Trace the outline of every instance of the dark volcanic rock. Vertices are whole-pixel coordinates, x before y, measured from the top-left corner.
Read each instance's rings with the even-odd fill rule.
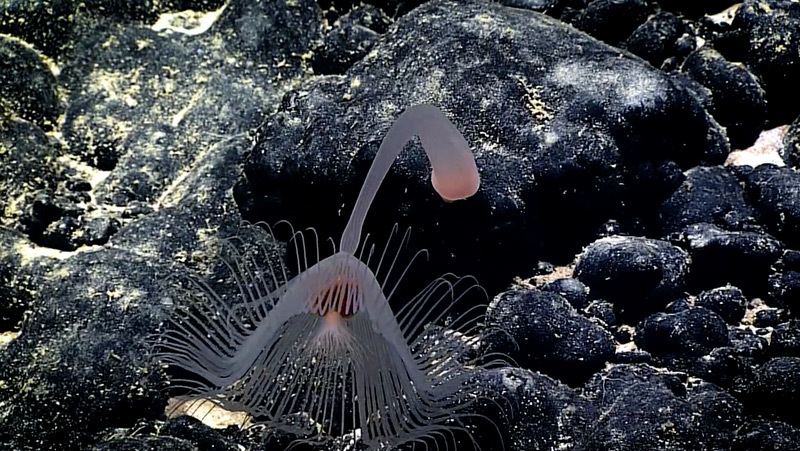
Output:
[[[770,305],[775,307],[788,308],[796,313],[800,305],[800,272],[794,271],[783,271],[770,275],[768,279],[768,296]]]
[[[656,311],[683,293],[691,260],[686,252],[664,241],[635,237],[616,236],[598,240],[587,247],[579,257],[574,276],[588,286],[593,297],[600,297],[613,302],[619,311],[627,318],[637,319],[649,313]]]
[[[191,94],[191,90],[178,89],[174,96],[159,97],[160,90],[173,91],[187,83],[193,73],[181,71],[173,75],[164,72],[164,64],[180,67],[192,59],[191,50],[150,30],[127,29],[118,35],[101,31],[80,44],[80,55],[89,54],[100,56],[84,60],[77,58],[63,70],[62,80],[74,88],[67,111],[63,127],[64,137],[70,145],[70,151],[85,162],[98,169],[112,172],[110,183],[124,185],[116,189],[134,192],[126,181],[121,183],[115,180],[118,176],[113,170],[127,154],[140,158],[138,171],[130,171],[134,174],[147,172],[149,176],[138,180],[135,187],[138,197],[150,200],[153,195],[152,179],[164,184],[170,177],[168,170],[176,166],[173,162],[182,154],[175,149],[175,131],[166,120],[165,113],[154,107],[162,102],[172,104]],[[151,166],[148,171],[142,170],[146,155],[151,156]],[[141,91],[139,86],[146,82],[159,88]],[[104,83],[116,83],[118,92],[109,92]],[[167,149],[174,153],[166,158]],[[137,49],[139,44],[145,47],[141,50]],[[133,178],[126,173],[126,179]],[[103,83],[93,81],[102,79]]]
[[[0,331],[17,331],[21,329],[26,310],[29,311],[35,299],[36,287],[40,283],[38,278],[42,274],[31,274],[26,277],[18,277],[17,272],[24,257],[19,251],[9,252],[0,253]],[[15,249],[21,249],[31,244],[22,234],[0,226],[0,249],[6,250]],[[0,354],[4,351],[0,344]]]
[[[689,226],[683,229],[682,237],[693,260],[691,282],[694,289],[707,289],[727,283],[736,283],[742,290],[758,295],[764,294],[766,287],[766,278],[771,271],[771,267],[779,258],[783,249],[783,244],[767,233],[751,231],[726,231],[709,224],[702,223]]]
[[[181,446],[185,443],[188,449],[202,449],[226,451],[234,451],[242,448],[243,437],[239,437],[244,433],[236,434],[230,434],[231,430],[216,430],[202,423],[195,418],[183,416],[166,422],[163,426],[156,430],[155,436],[164,440],[163,445]],[[173,444],[163,438],[165,438],[178,443]]]
[[[45,229],[41,232],[41,237],[39,243],[44,246],[67,251],[71,251],[77,249],[80,244],[75,238],[79,235],[78,230],[80,226],[79,220],[70,216],[64,216],[48,224]]]
[[[612,45],[617,45],[624,40],[646,20],[650,9],[647,3],[643,0],[594,0],[587,5],[576,25],[581,30],[586,32],[594,37]]]
[[[780,322],[780,316],[777,309],[766,309],[764,310],[760,310],[756,312],[756,316],[754,320],[754,326],[762,328],[769,327],[773,327],[777,326]]]
[[[110,248],[50,258],[51,253],[40,253],[33,244],[18,238],[0,227],[0,301],[11,297],[24,305],[2,303],[2,325],[13,328],[22,317],[20,307],[31,311],[21,335],[0,351],[0,402],[4,409],[0,418],[0,442],[18,449],[85,449],[97,440],[94,434],[104,428],[133,428],[134,420],[162,416],[165,400],[163,377],[150,360],[143,338],[153,333],[166,316],[170,297],[185,294],[174,290],[171,284],[184,269],[170,263],[175,256],[186,255],[191,262],[219,260],[208,249],[214,249],[215,234],[200,232],[204,227],[230,235],[238,224],[239,217],[225,212],[236,211],[228,194],[236,173],[236,162],[240,154],[236,146],[221,146],[216,153],[206,153],[182,178],[187,190],[175,195],[172,205],[159,210],[158,214],[140,218],[127,226],[115,242],[128,248]],[[81,211],[52,199],[39,204],[40,214],[67,219]],[[104,230],[112,225],[101,219],[89,219],[86,239],[104,239]],[[157,444],[174,444],[163,433]],[[104,446],[109,449],[118,436],[112,435]]]
[[[730,346],[734,351],[736,355],[744,357],[752,357],[758,360],[763,360],[766,356],[769,343],[766,338],[758,335],[750,329],[744,329],[730,326],[728,335]]]
[[[116,19],[140,21],[144,22],[155,21],[158,15],[162,2],[158,0],[139,0],[134,2],[123,0],[82,0],[82,3],[92,15],[111,17]],[[164,0],[164,4],[168,3],[172,0]]]
[[[614,355],[614,340],[609,332],[581,315],[563,298],[557,294],[535,290],[513,290],[498,295],[489,306],[485,319],[486,329],[483,336],[482,345],[486,351],[506,353],[522,367],[540,371],[569,383],[583,381]]]
[[[103,242],[116,230],[115,220],[127,225],[132,219],[158,210],[158,214],[149,218],[146,231],[129,232],[124,242],[139,245],[152,239],[164,245],[148,246],[148,250],[174,259],[171,253],[176,234],[193,235],[203,228],[207,215],[222,215],[217,198],[228,186],[226,178],[238,172],[239,159],[249,145],[244,131],[254,127],[263,119],[263,112],[281,96],[281,84],[275,81],[302,72],[300,59],[291,59],[291,50],[275,44],[269,49],[273,56],[287,58],[279,65],[255,65],[258,55],[237,55],[220,36],[216,28],[198,36],[188,37],[156,32],[145,27],[99,27],[73,46],[73,58],[63,67],[60,80],[70,88],[71,94],[63,129],[69,152],[98,170],[107,171],[91,188],[91,200],[87,208],[97,208],[102,212],[80,218],[78,230],[71,231],[67,224],[53,227],[49,235],[67,248]],[[284,42],[296,31],[297,22],[280,22],[270,31],[275,43]],[[175,202],[188,194],[204,206],[195,210],[176,207]],[[156,227],[159,221],[171,224],[175,216],[181,216],[184,226],[173,229]],[[187,179],[187,167],[195,165],[203,174],[194,173]],[[42,232],[57,218],[33,230]],[[229,7],[226,11],[228,22],[235,22]],[[247,21],[268,20],[248,15]],[[296,4],[284,13],[292,17]],[[216,199],[209,205],[204,199]]]
[[[156,213],[138,218],[114,236],[114,247],[75,253],[54,260],[35,253],[33,244],[18,240],[0,248],[0,298],[18,296],[32,312],[21,334],[0,352],[0,402],[7,406],[0,417],[0,442],[18,449],[86,449],[103,429],[132,428],[136,419],[155,419],[163,414],[166,393],[162,373],[152,362],[144,338],[154,333],[166,317],[175,296],[185,296],[185,292],[176,290],[174,284],[187,270],[172,263],[176,257],[194,265],[220,267],[219,238],[235,235],[273,250],[267,258],[276,258],[275,243],[261,232],[252,236],[238,225],[240,220],[229,194],[240,154],[238,146],[232,144],[206,154],[189,167],[182,180],[186,188]],[[104,445],[108,449],[120,438],[113,434]],[[163,437],[163,429],[158,444],[175,443]],[[2,316],[13,315],[15,310],[1,309]]]
[[[79,193],[55,193],[47,188],[36,192],[30,206],[21,221],[30,238],[39,245],[56,249],[71,251],[85,245],[96,245],[105,244],[109,239],[120,227],[120,222],[100,209],[88,213],[84,202],[88,203],[88,197],[83,196]]]
[[[226,0],[139,0],[135,1],[121,0],[84,0],[75,3],[86,8],[91,15],[109,17],[119,19],[148,22],[156,20],[160,13],[170,13],[189,10],[193,13],[216,10],[224,5]],[[75,0],[67,0],[68,3]]]
[[[249,1],[234,1],[228,4],[221,16],[213,25],[213,29],[228,45],[248,58],[264,64],[275,65],[286,59],[294,60],[289,66],[295,66],[310,48],[312,43],[321,37],[321,13],[315,1],[311,0],[253,0]]]
[[[693,307],[688,297],[681,297],[671,302],[664,307],[663,311],[666,313],[676,313],[684,311]]]
[[[719,315],[705,308],[698,307],[671,314],[657,313],[647,318],[637,327],[636,342],[639,347],[646,350],[655,356],[664,357],[688,358],[706,355],[714,348],[728,345],[728,332],[725,322]]]
[[[702,48],[690,54],[680,69],[711,91],[712,102],[708,112],[725,128],[732,148],[741,149],[750,146],[756,139],[765,126],[767,107],[763,90],[754,75],[739,65],[726,61],[722,55],[712,49]]]
[[[72,154],[96,168],[111,173],[93,188],[97,202],[123,207],[133,202],[154,203],[166,192],[180,190],[180,184],[174,185],[184,167],[207,152],[215,152],[262,121],[266,110],[281,94],[281,84],[270,80],[291,77],[302,71],[300,56],[291,56],[301,42],[291,37],[304,25],[310,34],[314,29],[313,23],[305,25],[278,19],[285,16],[294,17],[298,3],[277,15],[278,2],[270,2],[270,17],[261,17],[260,2],[231,2],[221,19],[206,33],[191,39],[176,39],[173,35],[157,32],[145,27],[101,28],[74,45],[75,57],[63,69],[60,78],[72,91],[62,131]],[[267,38],[257,29],[233,42],[221,39],[235,24],[276,20]],[[231,47],[249,37],[259,42],[249,42],[255,47],[266,44],[260,40],[272,39],[267,54],[283,63],[259,65],[261,54],[240,54]],[[233,14],[248,5],[254,9],[239,23]]]
[[[679,164],[672,160],[667,160],[659,163],[640,161],[631,165],[627,181],[629,187],[628,198],[624,201],[631,206],[628,215],[633,217],[622,216],[624,222],[618,224],[618,233],[601,233],[605,236],[623,234],[619,232],[624,231],[624,234],[639,235],[645,230],[653,229],[658,232],[657,208],[660,203],[666,201],[681,185],[687,179]],[[676,82],[681,80],[676,77]]]
[[[74,88],[65,117],[64,134],[73,154],[97,169],[111,171],[111,175],[95,188],[98,201],[123,206],[134,200],[152,202],[166,189],[182,167],[192,161],[200,150],[235,134],[261,120],[261,107],[256,99],[266,99],[268,94],[255,95],[241,88],[247,78],[261,77],[244,68],[231,68],[224,71],[208,70],[220,56],[209,52],[202,41],[192,41],[185,45],[146,29],[130,28],[116,34],[104,31],[80,43],[81,54],[101,55],[90,59],[76,58],[62,73],[63,81]],[[109,92],[104,83],[116,84],[119,92]],[[219,136],[209,136],[208,130],[220,130]],[[176,114],[188,105],[192,106],[190,110]],[[154,86],[143,91],[140,85]]]
[[[72,199],[62,196],[57,195],[53,192],[49,190],[42,190],[37,192],[32,203],[31,210],[31,215],[33,218],[30,222],[34,222],[45,225],[65,217],[77,218],[86,210],[79,205]]]
[[[800,167],[800,115],[789,127],[783,139],[781,151],[781,155],[786,163],[795,168]]]
[[[785,423],[778,421],[769,421],[757,419],[748,421],[740,428],[732,444],[731,451],[795,451],[800,440],[800,430],[792,427]]]
[[[726,346],[713,349],[710,353],[705,356],[694,358],[682,358],[674,355],[656,360],[660,365],[683,370],[694,376],[727,388],[734,384],[738,376],[749,371],[754,364],[754,359],[741,356],[734,347]]]
[[[430,169],[417,141],[410,142],[379,193],[364,229],[381,239],[394,223],[416,227],[409,248],[430,248],[433,259],[423,271],[413,266],[392,302],[407,302],[406,292],[444,271],[475,274],[492,296],[517,277],[541,276],[542,290],[515,289],[496,296],[486,317],[471,333],[441,342],[441,334],[429,333],[425,345],[446,351],[456,343],[471,359],[481,351],[506,352],[521,365],[580,386],[574,389],[545,375],[512,366],[479,371],[482,387],[463,422],[483,449],[530,450],[694,450],[795,449],[800,438],[796,427],[800,366],[800,252],[800,220],[796,168],[719,168],[732,146],[744,145],[763,126],[766,94],[771,127],[798,117],[797,4],[788,0],[746,0],[733,26],[690,20],[734,1],[643,0],[392,0],[362,4],[349,0],[0,0],[0,103],[0,450],[285,450],[296,436],[235,428],[214,430],[189,417],[165,420],[166,376],[183,376],[152,362],[146,338],[160,329],[181,292],[172,281],[198,273],[227,300],[237,288],[225,270],[223,238],[260,245],[263,259],[282,262],[283,246],[258,228],[241,226],[240,220],[290,220],[299,230],[311,225],[337,240],[384,133],[404,108],[421,103],[437,104],[467,137],[481,168],[482,188],[472,200],[447,204],[429,188]],[[789,167],[800,163],[800,118],[782,136],[781,156]],[[558,16],[628,50],[615,49],[534,10]],[[470,442],[459,433],[439,448],[470,449]],[[561,268],[587,243],[573,277]],[[741,312],[750,295],[757,318]],[[192,28],[216,16],[209,29]],[[218,16],[201,14],[226,4]]]
[[[186,439],[203,447],[209,440],[198,440],[199,433],[189,437],[168,426],[159,428],[148,437],[147,430],[138,426],[140,419],[154,420],[163,416],[167,393],[162,369],[152,361],[146,340],[166,318],[175,296],[186,296],[185,291],[177,290],[175,283],[187,269],[120,249],[108,248],[57,259],[22,257],[13,253],[15,249],[30,253],[31,244],[21,240],[9,243],[6,229],[0,229],[0,243],[14,245],[11,252],[0,253],[0,273],[11,264],[6,287],[19,287],[18,294],[35,288],[37,297],[29,302],[30,314],[21,335],[0,349],[0,400],[3,404],[0,419],[0,442],[12,449],[136,449],[147,444],[155,449],[184,449],[176,446]],[[97,441],[104,442],[96,448],[92,447]]]
[[[701,2],[690,0],[659,0],[658,4],[669,11],[680,12],[692,17],[702,16],[704,14],[712,14],[717,13],[733,4],[734,2],[730,0],[708,0]]]
[[[483,372],[480,376],[486,391],[483,395],[501,406],[510,406],[514,414],[504,417],[499,415],[490,417],[500,429],[504,447],[508,450],[532,450],[563,446],[569,448],[582,441],[582,434],[596,418],[596,411],[593,404],[569,387],[541,374],[518,368],[502,368]],[[473,422],[479,427],[479,435],[488,441],[488,446],[481,443],[483,449],[499,449],[497,433],[494,428],[478,419]]]
[[[686,28],[681,19],[668,12],[660,12],[652,16],[629,36],[625,42],[624,47],[628,50],[646,60],[655,67],[660,67],[664,60],[675,55],[677,39],[685,32]]]
[[[763,80],[768,106],[768,116],[771,124],[778,125],[788,123],[796,118],[800,112],[800,91],[796,86],[796,80],[800,79],[800,38],[800,9],[795,2],[788,0],[745,0],[737,12],[732,25],[735,30],[743,35],[745,52],[745,65]]]
[[[378,38],[385,33],[391,20],[376,6],[361,4],[337,20],[333,29],[327,33],[323,40],[322,47],[314,53],[312,64],[315,74],[331,74],[342,73],[348,69],[358,60],[363,58],[377,42]]]
[[[762,224],[777,237],[786,242],[788,246],[796,248],[800,245],[800,188],[800,174],[790,168],[764,164],[755,168],[746,177],[746,188],[755,205]]]
[[[591,301],[591,303],[585,307],[585,311],[588,316],[596,318],[603,322],[606,326],[610,326],[616,324],[616,316],[613,303],[602,300]]]
[[[770,343],[769,351],[771,356],[789,356],[800,357],[800,321],[796,320],[791,321],[777,325],[772,333]]]
[[[651,354],[645,351],[625,351],[616,353],[613,360],[614,363],[623,364],[634,364],[643,363],[647,364],[651,363],[653,359]]]
[[[777,268],[785,270],[800,271],[800,251],[792,249],[787,249],[783,254],[780,261],[776,265]]]
[[[22,335],[0,352],[0,400],[14,399],[0,421],[0,443],[14,445],[14,449],[48,449],[55,443],[64,443],[74,450],[89,442],[91,432],[106,427],[131,423],[137,418],[159,415],[163,408],[163,382],[148,364],[143,339],[164,318],[154,308],[167,297],[162,276],[166,268],[128,252],[110,249],[81,254],[61,262],[43,262],[51,276],[37,288],[39,299],[46,299],[47,303],[37,303]],[[14,276],[23,279],[27,271],[37,271],[34,266]]]
[[[692,359],[673,357],[659,360],[659,363],[676,368],[682,368],[691,374],[724,387],[730,387],[737,384],[740,376],[751,374],[758,361],[762,362],[768,355],[768,340],[760,334],[755,333],[751,330],[731,327],[728,334],[729,345],[713,349],[708,355]]]
[[[589,303],[589,291],[587,287],[577,279],[571,278],[561,278],[545,284],[541,290],[556,293],[563,297],[576,309],[580,309],[586,307]]]
[[[104,216],[86,217],[83,226],[83,235],[81,238],[82,243],[88,245],[101,245],[106,243],[112,235],[118,231],[120,226],[119,222],[115,219]]]
[[[252,221],[288,219],[298,228],[316,226],[322,236],[339,237],[367,169],[388,127],[407,106],[420,103],[437,103],[460,130],[474,149],[484,182],[475,198],[444,205],[429,186],[429,166],[418,143],[412,143],[391,169],[369,213],[365,230],[382,235],[396,222],[425,230],[424,240],[415,245],[431,250],[431,265],[474,275],[492,292],[508,283],[496,275],[526,269],[531,259],[567,261],[601,224],[620,211],[627,193],[624,178],[643,161],[658,167],[671,160],[683,167],[700,161],[720,162],[728,152],[724,137],[691,92],[638,59],[620,57],[618,49],[608,47],[548,17],[528,10],[504,8],[490,2],[432,1],[399,19],[367,56],[350,68],[344,76],[315,78],[285,97],[281,109],[261,126],[235,195],[245,217]],[[482,90],[464,90],[463,86],[483,86]]]
[[[55,160],[63,153],[63,149],[40,129],[31,123],[20,120],[15,120],[4,123],[0,118],[0,218],[0,222],[5,223],[5,219],[16,218],[25,214],[30,207],[31,198],[35,198],[34,192],[40,190],[54,190],[63,176],[63,170]],[[10,203],[17,199],[24,199],[23,203],[12,209]]]
[[[164,0],[161,4],[167,9],[175,11],[191,10],[198,11],[209,11],[218,9],[225,4],[225,0]]]
[[[730,229],[740,229],[746,224],[752,222],[753,208],[746,202],[744,191],[735,175],[723,167],[715,166],[713,167],[696,167],[687,171],[686,178],[681,185],[658,209],[661,231],[665,234],[678,231],[687,225],[702,222],[717,224]]]
[[[568,4],[572,1],[570,0],[499,0],[498,3],[507,6],[518,8],[522,8],[544,13],[548,13],[554,17],[557,17],[559,12]]]
[[[727,449],[742,423],[744,415],[744,409],[741,403],[729,393],[710,383],[700,382],[700,384],[689,386],[688,401],[694,405],[698,412],[697,422],[703,436],[703,444],[706,449]]]
[[[695,376],[722,386],[729,386],[747,367],[752,365],[754,357],[763,356],[767,345],[761,338],[750,333],[742,335],[737,332],[730,333],[723,319],[714,312],[701,307],[693,307],[674,313],[657,313],[647,318],[638,325],[635,340],[638,347],[650,353],[657,365],[683,371]]]
[[[696,450],[713,443],[720,447],[711,449],[724,449],[733,437],[741,421],[741,406],[734,398],[710,385],[700,387],[689,392],[678,377],[669,373],[662,374],[650,366],[640,364],[636,365],[617,365],[598,374],[585,385],[584,393],[595,402],[600,417],[586,433],[586,450],[618,450],[647,449]]]
[[[700,307],[704,307],[717,313],[729,324],[736,324],[741,320],[745,313],[747,300],[742,291],[735,287],[729,285],[702,292],[698,295],[696,301],[696,305]]]
[[[744,399],[745,404],[763,414],[776,417],[797,427],[800,423],[800,419],[797,415],[797,406],[800,401],[800,357],[776,357],[757,367],[753,375],[748,376],[738,383],[736,387],[740,397]]]
[[[52,129],[62,109],[57,92],[55,77],[40,55],[34,49],[20,41],[0,34],[0,106],[9,108],[21,117],[35,123],[40,127],[47,129]]]
[[[40,243],[77,250],[69,253],[43,249],[0,226],[0,342],[0,449],[90,449],[102,440],[108,450],[120,436],[106,433],[119,429],[134,437],[136,421],[162,418],[167,397],[161,367],[153,363],[145,339],[163,324],[177,291],[171,282],[188,272],[177,261],[207,273],[220,266],[219,239],[236,235],[264,245],[273,259],[279,253],[277,244],[263,234],[245,236],[230,192],[249,142],[243,132],[257,125],[283,92],[279,79],[301,72],[299,59],[280,67],[255,65],[248,57],[234,56],[215,32],[193,37],[157,33],[147,27],[86,23],[81,38],[71,43],[58,80],[70,94],[64,126],[59,129],[67,142],[63,149],[47,139],[39,129],[18,120],[2,121],[2,150],[9,142],[10,155],[0,151],[1,173],[14,179],[0,181],[3,196],[23,197],[17,225]],[[163,437],[154,448],[167,449],[177,442]],[[24,317],[24,327],[8,341],[6,331],[15,331]],[[288,51],[271,45],[274,56]],[[278,26],[270,36],[285,35]],[[67,178],[83,183],[62,183]],[[105,247],[80,248],[105,243]]]
[[[74,24],[76,0],[52,0],[48,1],[30,0],[13,0],[0,3],[0,33],[5,33],[18,37],[52,55],[68,42],[67,38]]]

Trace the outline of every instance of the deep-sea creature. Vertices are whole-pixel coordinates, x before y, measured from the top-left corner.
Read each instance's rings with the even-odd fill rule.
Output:
[[[376,276],[381,270],[391,273],[397,260],[383,253],[375,273],[361,258],[366,244],[358,251],[364,219],[378,189],[393,162],[409,140],[418,135],[432,165],[431,185],[447,201],[467,198],[478,190],[480,176],[466,140],[436,107],[422,105],[409,108],[397,119],[383,140],[341,238],[338,252],[316,263],[287,281],[283,268],[258,270],[251,255],[237,254],[229,264],[238,285],[240,297],[232,306],[201,280],[193,283],[203,295],[192,297],[176,306],[169,330],[159,337],[156,354],[160,361],[189,376],[173,380],[173,385],[190,391],[189,399],[210,401],[229,410],[246,411],[257,421],[279,428],[297,427],[297,417],[330,435],[350,433],[370,449],[389,449],[408,442],[435,448],[456,443],[455,436],[466,430],[462,420],[471,415],[466,408],[478,398],[474,370],[480,365],[468,363],[467,346],[430,346],[431,340],[458,341],[476,326],[475,315],[460,316],[445,329],[422,327],[445,317],[454,301],[454,293],[464,279],[441,278],[430,284],[395,315]],[[460,434],[475,446],[471,434]],[[303,250],[297,260],[306,258]]]

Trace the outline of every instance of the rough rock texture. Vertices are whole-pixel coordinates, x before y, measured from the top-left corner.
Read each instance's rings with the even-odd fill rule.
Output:
[[[796,118],[789,127],[783,139],[782,145],[780,152],[784,160],[790,165],[796,168],[800,165],[800,115]]]
[[[770,343],[770,354],[774,356],[789,356],[800,357],[800,321],[793,320],[788,322],[777,325],[773,330]]]
[[[702,48],[689,55],[680,70],[686,73],[711,91],[712,103],[709,108],[711,115],[725,128],[732,148],[739,149],[748,147],[754,142],[765,125],[767,108],[763,90],[755,76],[745,68],[725,60],[723,56],[712,49]]]
[[[562,297],[557,294],[535,290],[513,290],[498,295],[489,306],[485,319],[486,329],[482,338],[482,344],[486,351],[506,354],[522,367],[537,370],[571,383],[583,381],[604,365],[614,353],[614,342],[610,333],[580,314]]]
[[[577,278],[589,287],[593,296],[607,299],[613,302],[619,311],[628,318],[637,319],[664,306],[668,302],[684,292],[691,259],[686,252],[664,241],[635,237],[615,236],[598,240],[587,247],[579,257],[575,273]]]
[[[702,307],[690,307],[674,313],[655,313],[638,324],[635,339],[637,346],[649,352],[653,357],[656,364],[685,372],[691,375],[727,388],[755,362],[757,358],[764,358],[766,343],[751,333],[741,333],[736,330],[729,331],[723,319],[717,313]]]
[[[570,448],[581,442],[581,436],[597,418],[597,412],[594,405],[586,398],[567,386],[542,374],[515,368],[505,368],[484,373],[481,377],[485,383],[487,400],[480,403],[495,401],[501,406],[507,406],[506,411],[515,413],[508,418],[503,418],[495,405],[494,413],[489,408],[490,418],[500,428],[504,446],[508,449],[522,450],[537,449],[547,449],[554,446],[562,446]],[[482,428],[481,437],[488,439],[483,449],[497,447],[498,439],[491,426],[481,423],[479,418],[474,423]]]
[[[71,48],[70,59],[57,79],[68,95],[62,143],[48,138],[33,124],[13,120],[2,124],[4,170],[9,177],[1,182],[5,205],[2,223],[26,232],[38,245],[10,229],[0,226],[1,325],[16,338],[0,341],[0,443],[13,449],[87,449],[99,441],[114,440],[107,431],[134,426],[138,419],[162,417],[166,395],[163,371],[151,361],[144,338],[154,333],[167,317],[176,279],[187,273],[186,264],[202,271],[219,266],[219,239],[244,234],[231,193],[248,140],[242,133],[256,125],[284,88],[272,77],[302,73],[299,59],[282,67],[257,68],[242,61],[231,60],[223,42],[208,34],[193,38],[154,32],[141,26],[121,27],[88,17],[80,18],[88,34]],[[270,249],[271,244],[263,235],[259,239]],[[63,253],[51,248],[78,250]],[[91,246],[110,240],[106,247]]]
[[[482,387],[463,422],[482,449],[531,450],[795,450],[800,439],[796,410],[800,388],[800,200],[800,126],[798,28],[800,8],[790,0],[705,1],[459,0],[357,2],[352,0],[0,0],[0,449],[22,450],[341,450],[346,437],[324,437],[319,446],[294,443],[295,435],[254,428],[215,429],[189,417],[169,419],[164,413],[170,379],[181,375],[152,361],[147,337],[163,328],[184,276],[196,274],[235,303],[235,283],[226,276],[222,238],[260,246],[259,262],[293,261],[291,248],[241,220],[288,221],[338,238],[367,169],[387,128],[406,107],[418,103],[437,104],[465,135],[475,153],[482,176],[482,189],[470,201],[445,204],[430,190],[428,166],[417,142],[411,142],[383,185],[365,226],[379,252],[392,225],[414,227],[408,254],[426,246],[432,255],[427,265],[413,264],[392,302],[396,309],[433,277],[447,271],[476,275],[486,289],[467,305],[475,315],[489,311],[458,343],[470,357],[494,349],[516,360],[481,372]],[[749,157],[726,160],[730,149],[743,150],[758,135]],[[471,449],[469,437],[459,432],[455,449]],[[427,343],[445,353],[450,342]]]
[[[0,96],[3,100],[0,106],[5,109],[9,109],[19,116],[36,124],[48,130],[52,129],[61,112],[62,106],[59,101],[55,77],[43,60],[40,54],[32,48],[21,41],[5,36],[0,36]]]
[[[40,190],[55,189],[59,180],[64,178],[64,168],[56,162],[58,158],[64,151],[57,141],[47,136],[43,130],[33,124],[20,120],[10,120],[0,128],[0,215],[7,218],[18,218],[23,215],[25,207],[19,202],[23,196],[33,190]]]
[[[736,429],[741,422],[741,405],[733,397],[713,386],[686,387],[680,378],[680,374],[660,373],[653,367],[641,365],[618,365],[597,374],[585,387],[585,395],[596,403],[599,417],[587,432],[587,442],[584,449],[592,450],[625,449],[667,449],[682,450],[699,449],[717,443],[724,447],[735,435]]]
[[[667,58],[676,56],[677,42],[685,31],[686,27],[678,17],[668,12],[661,12],[652,16],[644,23],[634,30],[624,43],[625,48],[640,57],[646,60],[655,67],[660,67]]]
[[[783,250],[783,244],[772,236],[762,231],[728,231],[703,222],[684,227],[678,243],[686,247],[692,259],[691,286],[695,289],[709,289],[721,284],[735,283],[744,290],[754,295],[764,293],[767,287],[766,278],[771,272],[772,265],[776,263]]]
[[[732,451],[791,451],[795,449],[798,442],[800,442],[800,430],[792,427],[785,423],[777,421],[756,420],[745,423],[742,427],[733,442]]]
[[[763,223],[767,225],[768,230],[778,238],[784,240],[788,245],[796,248],[800,243],[800,192],[797,188],[800,184],[800,173],[786,167],[776,167],[772,165],[761,165],[746,176],[746,188],[756,207]]]
[[[496,280],[496,271],[482,271],[483,262],[517,271],[533,257],[569,259],[583,241],[648,180],[660,180],[664,173],[654,169],[647,178],[635,177],[627,187],[627,174],[642,165],[658,168],[670,160],[686,166],[702,161],[720,161],[729,152],[721,132],[689,91],[638,59],[619,57],[619,52],[547,17],[523,10],[502,8],[487,2],[427,2],[400,20],[366,58],[353,65],[343,76],[318,77],[285,98],[281,109],[258,129],[257,143],[245,166],[245,177],[238,186],[237,199],[246,218],[253,220],[289,219],[296,227],[316,226],[323,236],[339,237],[359,185],[386,129],[399,112],[411,104],[429,102],[439,105],[473,144],[483,181],[479,194],[465,202],[443,205],[429,187],[429,169],[418,143],[402,155],[389,174],[367,220],[367,229],[384,235],[395,222],[421,229],[416,245],[431,250],[431,265],[474,274],[490,289],[506,286],[507,279]],[[477,246],[478,238],[501,244],[497,246]],[[481,87],[464,91],[463,86]]]
[[[363,59],[374,46],[382,34],[386,32],[391,21],[380,8],[370,5],[361,4],[356,6],[337,20],[332,29],[324,36],[322,45],[314,54],[312,66],[316,74],[336,74],[341,73],[348,69],[359,60]]]
[[[64,261],[38,259],[37,267],[25,268],[14,276],[18,280],[41,276],[44,282],[36,285],[37,299],[48,299],[47,303],[33,303],[22,335],[5,348],[0,358],[2,366],[0,399],[8,400],[0,413],[0,441],[17,449],[46,449],[59,442],[75,445],[87,442],[89,433],[107,427],[131,426],[136,418],[157,415],[164,400],[157,375],[149,364],[143,338],[152,331],[159,320],[157,304],[165,302],[163,280],[156,276],[168,270],[130,252],[117,249],[82,253]]]
[[[623,41],[640,25],[646,21],[649,11],[648,3],[643,0],[596,0],[589,3],[576,24],[578,28],[607,43],[615,45]]]
[[[752,221],[753,209],[746,199],[744,191],[735,175],[731,171],[719,166],[706,167],[700,166],[687,171],[685,180],[662,204],[657,211],[663,234],[681,230],[684,226],[700,222],[719,224],[727,228],[740,229]]]
[[[548,283],[542,287],[542,290],[556,293],[565,298],[574,308],[579,309],[586,307],[590,301],[588,288],[578,280],[573,278],[561,278]]]
[[[702,292],[698,295],[695,304],[701,307],[704,307],[717,313],[729,324],[736,324],[741,320],[746,310],[746,304],[747,300],[742,291],[735,287],[729,285]]]
[[[19,37],[32,44],[48,52],[54,52],[65,44],[74,22],[72,14],[75,10],[75,2],[71,0],[29,1],[12,0],[3,2],[0,6],[0,32]]]
[[[710,0],[702,2],[697,2],[690,0],[660,0],[658,3],[664,8],[669,10],[683,13],[690,17],[696,17],[705,13],[711,14],[718,13],[733,4],[734,2],[727,0]]]
[[[737,11],[731,27],[741,36],[745,64],[763,81],[766,92],[766,98],[769,105],[768,117],[777,125],[791,121],[800,114],[800,94],[794,86],[794,81],[800,76],[800,10],[795,2],[784,0],[745,0]]]
[[[686,356],[695,357],[705,355],[715,348],[728,345],[728,332],[724,321],[719,315],[705,308],[700,307],[684,310],[678,313],[670,314],[657,313],[645,319],[637,328],[639,332],[636,339],[638,345],[652,354],[660,356]]]
[[[800,419],[795,415],[797,402],[800,398],[800,357],[774,357],[756,368],[754,374],[741,376],[734,388],[744,400],[748,406],[767,416],[777,416],[784,419],[795,427],[800,426]]]

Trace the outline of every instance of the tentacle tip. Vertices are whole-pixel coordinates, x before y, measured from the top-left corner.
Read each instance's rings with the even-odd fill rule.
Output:
[[[480,178],[477,169],[474,171],[467,171],[456,174],[450,174],[446,177],[438,177],[435,169],[431,173],[431,182],[433,187],[443,200],[447,202],[452,202],[465,199],[474,195],[478,190],[480,186]]]

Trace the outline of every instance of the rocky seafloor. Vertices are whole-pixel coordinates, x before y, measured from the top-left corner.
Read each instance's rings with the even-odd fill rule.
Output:
[[[435,1],[263,0],[0,0],[0,450],[283,450],[292,440],[275,432],[211,427],[191,417],[166,417],[170,371],[152,360],[146,339],[165,327],[181,274],[218,275],[222,239],[246,235],[264,245],[276,259],[292,258],[285,244],[245,224],[286,220],[299,229],[313,227],[323,236],[339,237],[373,156],[391,123],[409,105],[437,104],[471,143],[482,178],[481,190],[468,200],[444,204],[430,188],[428,164],[418,143],[412,143],[390,171],[365,224],[378,242],[396,225],[413,228],[409,247],[429,249],[430,257],[406,276],[397,303],[445,272],[474,275],[487,292],[478,352],[503,352],[513,364],[484,372],[487,401],[473,407],[497,426],[502,442],[479,425],[474,438],[486,450],[800,450],[800,18],[798,1],[562,0]],[[473,442],[462,439],[457,449],[472,449]]]

